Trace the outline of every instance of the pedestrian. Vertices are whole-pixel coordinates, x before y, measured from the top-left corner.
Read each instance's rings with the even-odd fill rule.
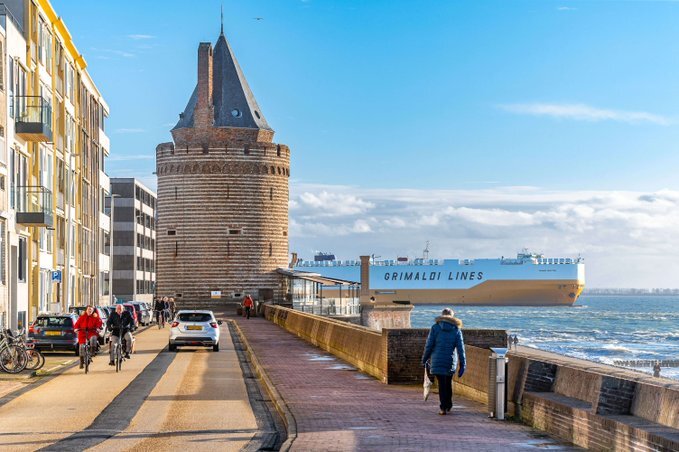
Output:
[[[246,319],[250,319],[251,309],[253,308],[254,304],[253,300],[249,294],[246,294],[246,296],[243,302],[243,306],[245,311],[245,315]]]
[[[514,349],[516,350],[518,346],[519,340],[517,335],[514,335],[514,339],[513,341],[514,345]]]
[[[453,379],[456,369],[458,369],[458,378],[462,377],[465,371],[466,361],[462,331],[462,321],[454,317],[454,312],[448,308],[444,308],[440,317],[436,318],[435,324],[431,328],[426,343],[422,359],[422,365],[426,367],[427,363],[431,360],[430,366],[431,374],[435,375],[438,382],[440,406],[439,415],[446,415],[453,408]]]
[[[660,377],[661,367],[659,360],[658,362],[657,360],[653,367],[653,376],[657,378],[659,378]]]

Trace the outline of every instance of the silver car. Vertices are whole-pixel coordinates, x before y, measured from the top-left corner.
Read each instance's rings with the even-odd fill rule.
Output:
[[[212,347],[214,351],[219,351],[220,327],[222,321],[216,320],[212,311],[208,310],[179,310],[175,316],[170,329],[169,343],[168,347],[170,351],[176,351],[178,346],[195,346]]]

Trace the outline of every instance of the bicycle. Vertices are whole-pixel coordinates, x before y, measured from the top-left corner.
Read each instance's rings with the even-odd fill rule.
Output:
[[[25,352],[27,356],[27,362],[26,369],[36,371],[42,368],[45,363],[45,357],[40,351],[36,349],[33,343],[26,340],[24,330],[22,329],[13,334],[10,329],[5,332],[13,347],[17,347]]]
[[[165,315],[164,311],[156,311],[156,318],[158,326],[159,329],[165,327]]]
[[[0,368],[4,371],[11,374],[16,374],[24,370],[28,363],[28,356],[26,351],[14,345],[13,336],[10,330],[6,330],[4,334],[0,335]]]
[[[91,347],[90,343],[91,339],[87,339],[87,331],[97,331],[90,329],[85,329],[86,340],[84,344],[81,344],[82,349],[81,352],[81,358],[84,364],[85,374],[88,374],[89,370],[89,364],[91,363],[92,359]]]
[[[122,364],[125,359],[122,351],[125,346],[126,348],[126,340],[123,334],[123,337],[115,343],[114,360],[116,373],[122,369]]]

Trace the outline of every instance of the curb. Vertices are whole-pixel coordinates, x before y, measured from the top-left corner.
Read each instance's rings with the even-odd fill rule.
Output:
[[[293,443],[297,436],[297,428],[296,421],[293,414],[289,409],[285,401],[273,384],[256,357],[245,335],[240,328],[236,321],[227,318],[226,321],[233,325],[236,332],[240,338],[246,353],[258,378],[272,401],[276,410],[281,417],[285,425],[287,433],[286,441],[281,446],[280,451],[289,451]]]

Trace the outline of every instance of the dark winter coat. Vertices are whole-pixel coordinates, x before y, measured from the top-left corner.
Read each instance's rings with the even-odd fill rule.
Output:
[[[112,335],[117,337],[121,337],[131,330],[134,322],[131,315],[128,310],[123,310],[122,314],[119,315],[117,312],[113,312],[108,318],[107,324],[108,328]]]
[[[423,365],[431,359],[431,373],[435,375],[445,375],[450,376],[454,374],[459,361],[460,369],[464,369],[466,365],[466,359],[462,331],[461,332],[462,322],[453,316],[440,316],[436,320],[429,333],[422,358]]]

